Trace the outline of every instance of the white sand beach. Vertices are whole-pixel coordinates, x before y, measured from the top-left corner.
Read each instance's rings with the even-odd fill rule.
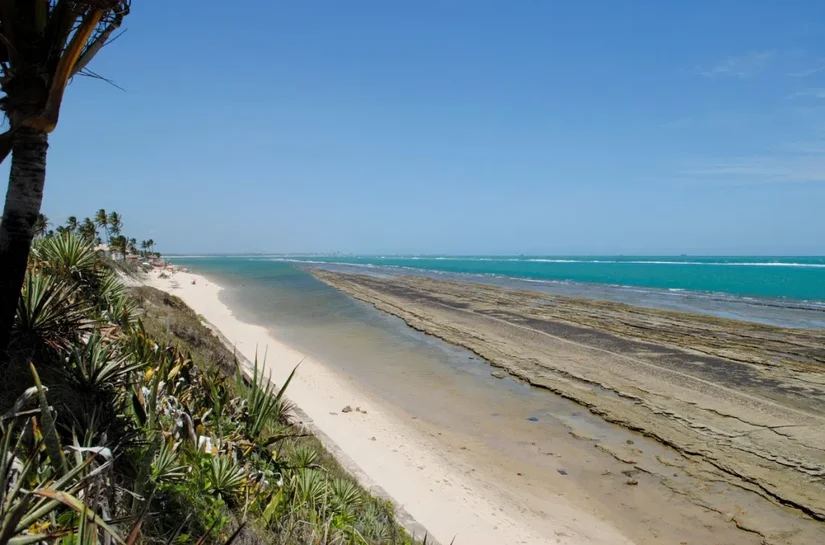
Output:
[[[240,321],[219,298],[221,287],[203,276],[178,271],[168,278],[160,278],[157,270],[149,273],[147,284],[177,296],[220,331],[249,360],[267,351],[266,364],[275,383],[281,384],[300,361],[300,366],[286,394],[311,421],[310,425],[320,432],[331,448],[368,488],[378,491],[377,486],[420,526],[409,520],[402,521],[418,533],[424,528],[442,544],[471,545],[536,544],[592,544],[617,545],[633,543],[607,522],[570,504],[562,497],[556,497],[548,516],[542,516],[507,499],[508,491],[502,483],[485,481],[483,468],[471,467],[467,461],[444,450],[430,437],[405,421],[398,411],[377,400],[344,375],[334,370],[334,362],[319,362],[282,343],[265,328]],[[349,405],[353,412],[341,412]]]

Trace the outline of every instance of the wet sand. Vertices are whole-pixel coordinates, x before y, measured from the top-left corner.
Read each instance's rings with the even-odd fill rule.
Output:
[[[378,277],[314,271],[317,278],[404,320],[413,327],[465,347],[519,379],[569,398],[603,419],[655,439],[618,441],[573,422],[569,430],[595,453],[586,465],[582,456],[572,466],[582,473],[569,480],[547,477],[560,468],[548,466],[536,483],[536,497],[559,492],[567,481],[583,488],[602,516],[612,519],[638,542],[681,542],[744,543],[812,543],[825,541],[825,483],[825,373],[825,335],[822,331],[792,330],[697,315],[645,309],[615,303],[550,296],[545,293],[507,290],[493,286],[436,281],[417,277]],[[621,519],[639,516],[646,497],[649,508],[648,528],[661,527],[658,537],[632,530],[646,521]],[[532,446],[545,453],[574,448],[567,442]],[[728,535],[722,521],[739,533]],[[619,465],[605,467],[605,456]],[[526,457],[524,448],[509,455]],[[702,526],[714,537],[701,536]]]

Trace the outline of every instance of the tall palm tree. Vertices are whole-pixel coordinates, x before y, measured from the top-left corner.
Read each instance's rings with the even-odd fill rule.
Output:
[[[73,232],[77,230],[79,225],[78,221],[76,216],[69,216],[67,219],[66,226]]]
[[[138,253],[137,252],[137,242],[135,238],[129,238],[127,247],[130,254]]]
[[[120,253],[124,261],[128,250],[128,242],[125,236],[119,235],[111,237],[111,246],[110,248],[112,253],[116,252]]]
[[[106,237],[106,244],[109,245],[109,219],[105,209],[100,209],[95,215],[94,221],[97,227],[104,230]]]
[[[97,229],[94,222],[90,218],[86,217],[81,223],[78,229],[78,231],[82,237],[86,240],[90,242],[94,242],[97,237]]]
[[[39,212],[36,221],[35,219],[34,230],[34,235],[37,237],[41,237],[46,235],[48,231],[49,219],[43,214]]]
[[[121,216],[116,212],[111,212],[109,215],[109,232],[113,235],[118,237],[121,233],[122,227],[123,225]]]
[[[0,351],[4,351],[7,346],[22,286],[35,224],[42,200],[45,179],[48,136],[56,127],[64,92],[70,78],[81,73],[110,38],[129,11],[130,0],[1,0],[0,12],[0,89],[6,95],[0,99],[0,107],[8,120],[9,130],[0,136],[0,162],[11,153],[12,159],[0,233]]]
[[[150,238],[147,242],[150,252],[154,252],[154,248],[155,242],[154,240]]]

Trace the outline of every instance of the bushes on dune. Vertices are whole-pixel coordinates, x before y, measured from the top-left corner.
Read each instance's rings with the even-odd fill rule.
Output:
[[[336,464],[315,439],[291,423],[291,406],[283,395],[292,375],[277,390],[256,362],[246,375],[224,346],[181,301],[155,290],[140,287],[129,293],[88,242],[70,232],[36,241],[14,330],[2,402],[0,454],[0,545],[43,542],[120,544],[252,541],[285,544],[356,544],[410,543],[410,539],[398,528],[389,505],[368,495]]]

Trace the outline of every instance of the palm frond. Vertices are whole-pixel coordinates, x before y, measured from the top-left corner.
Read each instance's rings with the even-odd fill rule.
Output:
[[[25,1],[4,0],[0,5],[0,25],[2,29],[0,49],[0,69],[3,73],[0,84],[6,95],[0,102],[0,107],[9,118],[12,136],[21,126],[44,132],[51,132],[57,124],[65,89],[71,77],[82,71],[106,43],[110,42],[113,33],[122,23],[123,19],[129,12],[130,0],[31,0]]]

